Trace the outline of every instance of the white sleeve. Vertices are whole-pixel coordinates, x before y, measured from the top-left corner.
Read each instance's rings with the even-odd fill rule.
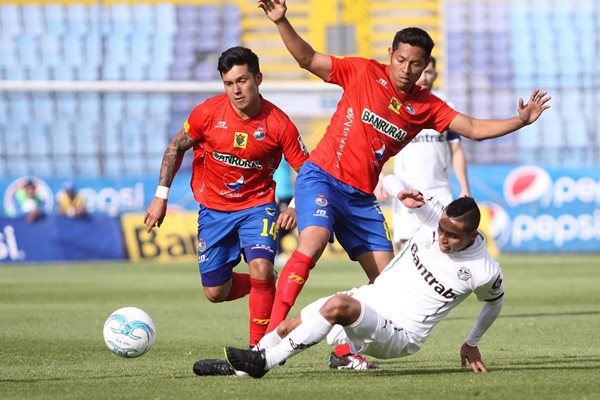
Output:
[[[483,306],[476,323],[467,337],[465,341],[468,345],[473,347],[477,346],[481,338],[497,318],[503,307],[504,298],[503,296],[493,301],[486,301]]]

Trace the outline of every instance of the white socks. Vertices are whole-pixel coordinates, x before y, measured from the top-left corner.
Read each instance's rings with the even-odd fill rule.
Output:
[[[308,348],[324,339],[333,327],[319,312],[315,312],[284,338],[280,339],[279,343],[273,347],[268,346],[264,347],[262,345],[265,338],[271,343],[274,338],[266,338],[277,331],[272,331],[259,342],[260,348],[265,348],[266,364],[265,369],[269,370],[274,366]]]

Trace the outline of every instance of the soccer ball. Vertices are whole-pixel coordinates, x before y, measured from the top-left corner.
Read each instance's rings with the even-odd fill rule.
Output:
[[[104,340],[109,349],[116,355],[127,358],[137,357],[142,355],[149,351],[155,340],[156,331],[155,326],[150,316],[144,311],[135,307],[123,307],[111,313],[104,324],[103,333]]]

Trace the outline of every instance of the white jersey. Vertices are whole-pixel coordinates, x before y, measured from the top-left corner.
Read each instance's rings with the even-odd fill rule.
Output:
[[[410,333],[419,346],[423,344],[435,325],[474,291],[480,301],[490,301],[500,298],[504,293],[502,272],[500,266],[487,251],[485,240],[480,234],[470,247],[462,251],[448,254],[441,252],[437,238],[437,227],[443,207],[439,202],[428,199],[425,205],[414,210],[423,224],[407,245],[405,249],[394,258],[373,284],[364,286],[359,289],[355,296]]]
[[[448,132],[440,133],[431,129],[424,129],[411,140],[394,158],[393,173],[410,185],[423,192],[440,195],[439,194],[445,192],[450,193],[449,175],[452,159],[450,147],[450,143],[454,141],[460,141],[460,136],[454,133]],[[443,98],[437,93],[438,97]]]

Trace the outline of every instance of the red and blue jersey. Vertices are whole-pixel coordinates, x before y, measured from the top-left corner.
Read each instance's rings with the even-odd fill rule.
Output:
[[[342,86],[344,92],[324,136],[310,155],[310,160],[335,178],[366,193],[372,193],[378,181],[381,170],[385,162],[400,151],[416,135],[423,129],[434,129],[439,132],[443,132],[458,113],[443,101],[425,89],[415,85],[411,93],[398,92],[389,80],[389,67],[374,60],[353,57],[343,58],[332,57],[332,70],[328,82]]]
[[[294,124],[285,113],[269,101],[262,99],[262,109],[254,118],[242,119],[234,110],[226,94],[221,94],[210,98],[194,108],[184,125],[185,132],[198,143],[194,147],[193,170],[191,184],[195,199],[201,204],[212,209],[224,211],[236,211],[275,201],[275,185],[273,174],[280,162],[283,155],[290,166],[298,169],[308,157],[308,152]]]

